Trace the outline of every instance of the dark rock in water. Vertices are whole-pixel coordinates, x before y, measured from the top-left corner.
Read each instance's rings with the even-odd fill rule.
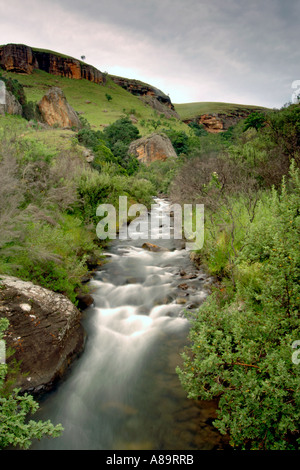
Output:
[[[180,284],[179,283],[178,287],[183,290],[187,290],[189,288],[188,284],[184,283]]]
[[[154,244],[152,244],[147,242],[142,245],[143,250],[144,249],[153,252],[170,251],[167,248],[161,247]]]
[[[186,306],[188,307],[186,308],[190,309],[194,309],[200,306],[194,303],[192,303]]]
[[[30,390],[31,393],[40,393],[50,390],[58,379],[62,377],[71,363],[79,354],[83,350],[85,334],[80,322],[81,316],[80,311],[64,295],[55,293],[40,286],[13,277],[0,275],[0,317],[6,317],[9,321],[9,326],[5,336],[6,346],[12,348],[15,352],[8,362],[12,359],[21,360],[20,373],[16,380],[15,387],[20,388],[22,392]]]
[[[79,293],[78,295],[77,293],[78,308],[81,310],[83,310],[90,306],[94,303],[94,301],[93,297],[89,294],[85,293],[83,294]]]
[[[198,277],[197,274],[187,274],[183,276],[182,275],[182,279],[196,279]]]

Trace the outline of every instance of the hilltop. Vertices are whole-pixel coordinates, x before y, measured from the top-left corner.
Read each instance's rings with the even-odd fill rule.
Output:
[[[204,126],[209,132],[215,132],[226,131],[232,126],[236,125],[241,119],[246,119],[252,112],[265,112],[270,110],[264,107],[231,103],[217,102],[194,102],[192,103],[176,104],[175,108],[182,121],[187,124],[193,122]]]
[[[131,115],[133,121],[139,128],[140,132],[144,134],[148,132],[147,125],[160,118],[165,120],[172,119],[174,125],[184,128],[179,117],[176,113],[169,97],[159,90],[149,85],[139,81],[109,75],[98,70],[94,67],[71,57],[52,51],[39,49],[19,44],[10,44],[0,47],[0,65],[3,70],[3,76],[18,80],[24,87],[27,100],[35,102],[39,101],[51,86],[60,87],[64,92],[70,105],[92,125],[98,128],[105,127],[124,115]]]
[[[138,80],[110,75],[82,61],[58,52],[28,46],[21,44],[9,44],[0,46],[0,66],[4,71],[4,76],[17,79],[24,87],[27,101],[38,102],[52,86],[60,87],[64,92],[70,105],[94,127],[100,129],[112,123],[124,115],[130,116],[142,135],[148,134],[159,127],[164,128],[172,127],[177,130],[186,131],[186,124],[193,122],[200,124],[209,132],[214,133],[224,131],[246,117],[254,111],[266,109],[258,106],[241,105],[228,103],[202,102],[197,103],[173,104],[169,96],[162,91],[153,86]]]

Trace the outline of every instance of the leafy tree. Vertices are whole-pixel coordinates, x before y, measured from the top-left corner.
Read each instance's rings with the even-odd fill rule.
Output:
[[[187,134],[183,131],[177,131],[173,129],[168,130],[168,129],[164,131],[171,141],[174,148],[178,156],[179,155],[183,153],[186,154],[188,153],[190,148],[189,145],[189,138]]]
[[[263,113],[255,112],[253,113],[251,113],[245,120],[244,131],[248,130],[249,128],[253,128],[257,130],[258,130],[264,126],[266,121],[266,118],[264,114]]]
[[[131,142],[139,138],[139,131],[137,127],[133,125],[131,121],[127,116],[118,120],[103,130],[103,136],[107,146],[110,148],[110,149],[115,158],[116,163],[127,170],[131,174],[138,169],[138,163],[137,159],[133,156],[129,156],[128,153],[129,146]]]
[[[101,140],[102,135],[101,131],[95,131],[91,129],[87,128],[82,128],[84,129],[79,130],[77,134],[77,138],[80,143],[89,148],[92,149],[96,148],[99,144]]]
[[[279,152],[281,152],[289,163],[294,159],[297,165],[300,165],[300,105],[292,105],[277,112],[271,113],[268,117],[268,126],[266,136],[270,138],[272,144],[276,146]]]
[[[107,127],[103,130],[103,134],[105,139],[108,143],[111,149],[117,141],[121,141],[128,145],[134,140],[139,139],[139,131],[137,127],[132,124],[131,120],[127,116],[119,119]]]

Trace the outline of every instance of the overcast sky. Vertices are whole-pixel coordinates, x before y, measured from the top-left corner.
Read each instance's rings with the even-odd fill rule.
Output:
[[[292,83],[298,80],[300,93],[300,0],[0,0],[0,44],[17,43],[53,50],[78,58],[85,54],[85,61],[102,71],[147,82],[169,95],[173,103],[205,101],[217,101],[259,105],[279,108],[292,99]]]

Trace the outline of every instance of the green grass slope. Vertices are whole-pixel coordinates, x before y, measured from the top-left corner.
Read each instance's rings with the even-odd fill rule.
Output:
[[[1,71],[3,76],[17,79],[24,87],[26,96],[28,101],[38,102],[51,87],[56,86],[62,88],[68,101],[73,108],[88,121],[93,128],[100,130],[125,115],[134,115],[137,121],[136,125],[143,136],[153,131],[153,122],[161,121],[160,127],[171,127],[178,130],[186,130],[186,125],[179,120],[174,118],[168,119],[161,115],[150,106],[142,102],[138,97],[133,95],[115,83],[108,77],[106,85],[100,85],[84,79],[79,80],[52,75],[40,70],[35,70],[32,74],[28,75],[9,72]],[[111,100],[108,102],[107,95],[111,95]]]
[[[177,112],[183,121],[184,120],[191,119],[197,116],[205,114],[214,114],[212,113],[230,115],[239,112],[248,110],[253,111],[261,109],[262,110],[267,109],[260,106],[247,105],[230,103],[218,102],[194,102],[188,103],[176,104],[174,105]]]

